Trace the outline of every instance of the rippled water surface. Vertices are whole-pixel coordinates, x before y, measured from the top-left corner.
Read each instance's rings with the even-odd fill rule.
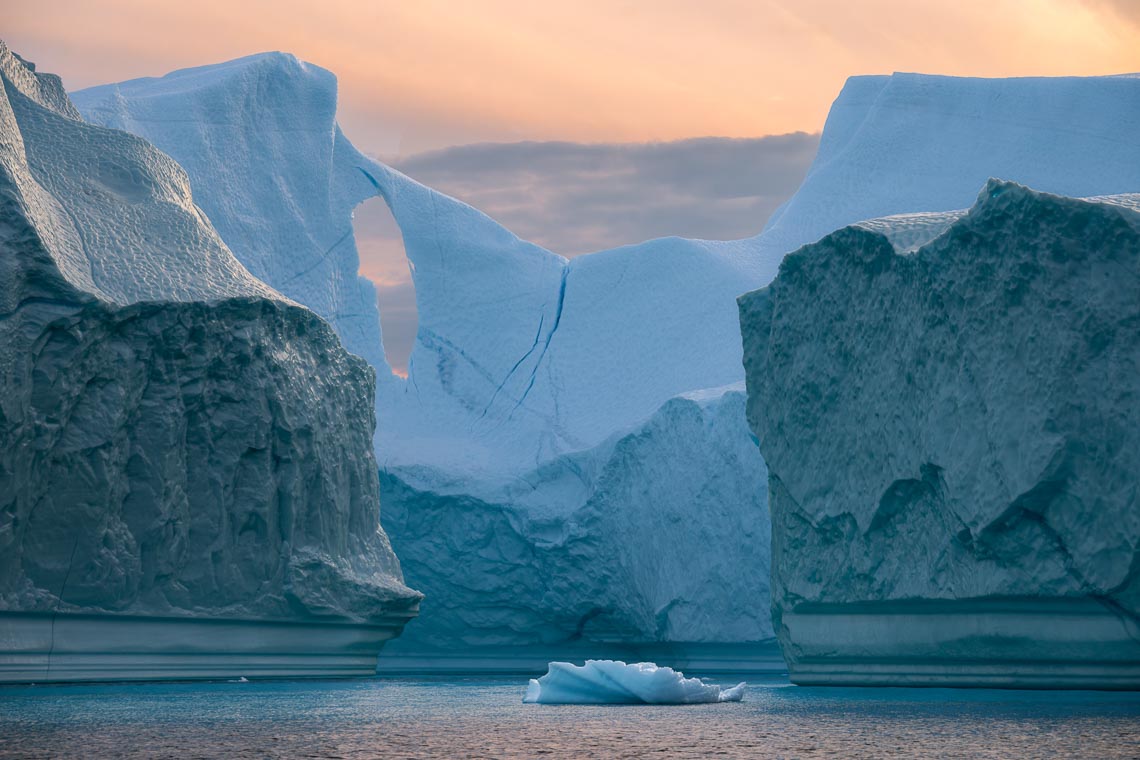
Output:
[[[376,679],[336,681],[0,687],[0,757],[449,757],[893,757],[897,756],[1091,758],[1140,757],[1140,695],[1124,693],[893,689],[805,688],[778,682],[751,685],[743,703],[671,707],[542,706],[521,704],[526,679]]]

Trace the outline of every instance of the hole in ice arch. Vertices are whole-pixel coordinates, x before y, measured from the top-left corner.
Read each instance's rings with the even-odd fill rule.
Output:
[[[401,232],[390,210],[382,198],[373,196],[356,207],[353,216],[354,231],[360,262],[360,273],[373,282],[376,287],[384,350],[387,359],[395,374],[406,377],[410,354],[415,341],[418,322],[415,293]]]

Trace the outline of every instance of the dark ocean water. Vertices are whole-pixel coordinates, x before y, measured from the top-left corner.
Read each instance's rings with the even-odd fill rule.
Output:
[[[688,706],[549,706],[521,704],[526,679],[373,679],[334,681],[0,687],[0,757],[83,757],[228,758],[297,757],[345,758],[700,757],[851,757],[1090,758],[1140,757],[1140,694],[1123,693],[918,689],[803,688],[778,681],[751,685],[743,703]]]

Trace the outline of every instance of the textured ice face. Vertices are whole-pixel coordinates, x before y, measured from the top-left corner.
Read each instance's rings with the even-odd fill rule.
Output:
[[[909,253],[890,245],[889,221],[845,228],[789,256],[771,287],[740,297],[751,423],[769,467],[773,524],[773,593],[778,633],[793,666],[820,653],[798,622],[830,605],[876,603],[858,615],[887,614],[886,604],[931,601],[925,617],[959,608],[970,624],[944,626],[942,656],[1040,658],[1105,659],[1136,657],[1137,582],[1140,524],[1135,475],[1140,469],[1136,396],[1140,391],[1140,229],[1135,196],[1089,202],[1038,193],[1012,183],[990,181],[972,209],[928,243]],[[1022,640],[987,626],[983,611],[949,603],[1002,598],[1009,616],[1038,614],[1066,600],[1084,623],[1074,632],[1052,622]],[[833,622],[833,656],[865,655],[907,635],[904,626],[880,642],[860,640],[860,629]],[[1107,625],[1103,646],[1091,643]],[[1034,648],[1055,639],[1058,650]]]
[[[531,645],[597,640],[629,644],[663,641],[698,642],[746,642],[771,638],[767,577],[770,558],[764,465],[745,426],[743,388],[735,386],[669,401],[645,423],[615,436],[594,448],[556,458],[497,491],[473,497],[474,483],[445,483],[406,469],[382,471],[383,521],[408,576],[432,601],[433,614],[417,622],[390,651]]]
[[[377,371],[380,383],[390,377],[381,343],[375,289],[367,279],[360,277],[351,219],[353,207],[374,192],[351,167],[361,159],[335,126],[336,84],[332,73],[282,53],[266,53],[226,63],[175,72],[159,79],[148,78],[88,89],[72,95],[87,121],[141,136],[175,159],[185,169],[197,203],[214,224],[225,244],[253,275],[293,300],[302,303],[333,325],[348,351],[366,359]]]
[[[235,296],[281,297],[250,274],[229,251],[193,203],[186,175],[175,162],[138,137],[85,124],[68,101],[57,79],[31,72],[0,43],[0,69],[8,92],[0,116],[6,140],[0,145],[8,181],[21,192],[24,212],[37,226],[42,243],[64,276],[77,287],[107,301],[124,304],[147,300],[202,300]]]
[[[221,616],[244,618],[373,620],[414,610],[420,596],[403,585],[398,563],[378,525],[378,485],[371,447],[373,372],[362,360],[347,353],[328,324],[248,275],[193,204],[185,176],[173,161],[139,138],[81,122],[55,78],[35,73],[0,44],[0,215],[0,609],[10,612],[101,612]]]
[[[745,683],[723,689],[717,685],[707,684],[696,678],[686,678],[683,673],[651,663],[627,663],[611,660],[587,660],[582,667],[564,662],[550,662],[547,674],[538,679],[531,679],[523,700],[527,703],[552,704],[692,704],[742,701]]]

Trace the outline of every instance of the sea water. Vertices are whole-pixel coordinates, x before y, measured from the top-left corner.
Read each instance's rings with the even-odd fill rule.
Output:
[[[798,687],[779,680],[750,684],[744,702],[685,706],[550,706],[522,704],[526,678],[376,678],[355,680],[128,684],[0,687],[0,757],[410,757],[711,757],[979,757],[1103,758],[1140,756],[1140,693]]]

